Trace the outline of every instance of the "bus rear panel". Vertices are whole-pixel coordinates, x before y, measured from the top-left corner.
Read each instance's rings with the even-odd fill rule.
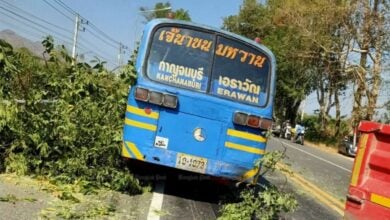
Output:
[[[264,47],[242,37],[208,27],[164,19],[152,21],[146,26],[140,47],[137,62],[138,79],[136,85],[130,89],[126,113],[122,152],[122,156],[147,162],[189,171],[244,181],[252,179],[260,171],[253,164],[264,155],[267,140],[265,134],[272,122],[272,102],[274,94],[275,62],[272,53]]]

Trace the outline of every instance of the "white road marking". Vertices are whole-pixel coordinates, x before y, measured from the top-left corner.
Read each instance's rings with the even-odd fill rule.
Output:
[[[150,220],[158,220],[160,219],[160,215],[157,213],[161,211],[161,210],[163,202],[163,198],[165,185],[164,182],[157,182],[152,197],[152,199],[150,207],[148,213],[147,219]]]
[[[283,142],[285,141],[280,141],[284,144],[294,149],[302,152],[316,158],[325,162],[341,169],[350,173],[352,173],[352,171],[348,169],[334,163],[325,159],[308,152],[298,148],[288,143]]]

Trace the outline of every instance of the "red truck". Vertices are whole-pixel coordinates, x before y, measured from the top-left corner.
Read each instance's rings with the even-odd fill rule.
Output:
[[[345,219],[390,219],[390,125],[373,122],[364,121],[359,124],[360,139],[351,178],[345,209]]]

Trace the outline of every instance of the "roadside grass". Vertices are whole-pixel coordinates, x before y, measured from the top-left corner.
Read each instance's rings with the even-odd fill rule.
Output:
[[[36,199],[27,197],[23,198],[19,198],[12,194],[7,194],[6,196],[0,197],[0,202],[8,202],[15,203],[19,201],[23,201],[34,202],[38,200]]]
[[[264,183],[261,181],[257,181],[260,176],[263,176],[268,173],[272,173],[278,170],[285,172],[289,172],[292,176],[288,169],[284,169],[276,164],[284,157],[284,153],[277,151],[272,151],[265,154],[262,159],[256,162],[255,166],[259,168],[261,167],[261,171],[258,175],[254,177],[256,184],[250,185],[240,189],[237,196],[231,200],[224,201],[220,210],[221,216],[217,218],[220,220],[241,219],[278,219],[281,214],[285,213],[294,212],[298,207],[298,203],[293,194],[283,191],[283,189],[269,183]]]
[[[12,194],[8,194],[5,196],[0,196],[0,202],[6,202],[15,203],[19,201],[22,201],[33,202],[37,201],[37,199],[28,197],[19,198]]]
[[[306,144],[309,146],[314,147],[327,152],[334,153],[338,153],[338,145],[336,144],[325,144],[320,142],[310,141],[306,141]]]
[[[153,211],[157,216],[161,217],[173,215],[168,211],[162,210],[153,210]]]
[[[41,210],[39,215],[41,219],[98,219],[102,218],[123,219],[128,219],[132,218],[130,210],[117,210],[117,205],[120,201],[120,192],[114,191],[107,188],[94,188],[86,192],[85,189],[80,182],[72,184],[60,184],[50,181],[46,176],[37,176],[33,177],[29,176],[20,176],[12,173],[10,174],[0,174],[0,182],[7,183],[23,187],[35,188],[36,190],[45,192],[52,196],[55,199],[49,199],[48,207]],[[9,194],[0,197],[0,202],[4,202],[15,203],[21,201],[34,202],[38,199],[27,197],[18,197],[13,194]],[[150,192],[150,186],[149,186],[143,188],[144,192]],[[161,215],[166,215],[170,213],[161,213]]]

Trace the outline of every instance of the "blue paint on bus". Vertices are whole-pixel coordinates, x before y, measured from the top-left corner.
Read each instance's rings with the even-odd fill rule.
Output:
[[[265,130],[235,123],[233,118],[238,111],[246,114],[248,123],[251,116],[258,116],[264,124],[272,119],[274,92],[275,94],[276,66],[275,59],[271,51],[264,46],[238,35],[214,28],[188,22],[165,19],[156,19],[146,25],[140,45],[136,65],[138,77],[136,84],[129,92],[123,138],[123,156],[151,163],[222,177],[244,181],[253,178],[259,171],[253,164],[264,155],[266,144]],[[159,103],[162,96],[168,101],[167,95],[177,100],[177,107],[167,107],[162,103],[152,104],[154,97]],[[138,87],[147,90],[147,100],[135,99],[135,93]]]

